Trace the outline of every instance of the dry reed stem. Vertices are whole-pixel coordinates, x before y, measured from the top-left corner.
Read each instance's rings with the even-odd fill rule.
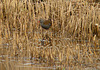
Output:
[[[10,48],[8,51],[11,56],[24,57],[31,57],[31,59],[34,57],[38,59],[42,64],[42,62],[47,63],[54,62],[56,65],[56,61],[69,66],[77,65],[77,63],[82,64],[86,64],[90,63],[92,64],[97,62],[92,59],[94,57],[98,59],[99,57],[98,51],[95,51],[95,49],[100,49],[96,47],[99,47],[100,45],[100,39],[99,41],[100,35],[100,29],[99,31],[100,22],[99,24],[100,14],[99,16],[100,11],[97,4],[95,7],[94,5],[92,6],[86,2],[85,1],[81,2],[82,1],[76,2],[69,1],[67,2],[64,0],[49,0],[45,2],[39,2],[41,3],[36,2],[36,3],[27,2],[27,0],[26,0],[23,2],[22,2],[18,0],[7,0],[9,1],[3,0],[4,3],[1,3],[0,6],[0,45],[4,45],[6,43],[11,44],[11,48],[9,44],[9,48]],[[45,42],[47,44],[44,46],[41,45],[41,41],[44,37],[46,38],[44,34],[45,30],[42,30],[42,29],[39,24],[38,21],[40,18],[48,19],[50,18],[51,19],[53,23],[52,27],[48,30],[48,35],[51,39],[51,43],[52,45],[50,47],[50,43],[47,38]],[[92,46],[96,48],[91,48]],[[93,49],[94,51],[90,50]],[[10,52],[11,50],[11,54]],[[13,55],[12,53],[13,51]]]

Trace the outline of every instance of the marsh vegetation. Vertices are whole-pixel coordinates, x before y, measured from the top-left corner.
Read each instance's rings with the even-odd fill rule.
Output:
[[[0,70],[27,70],[31,69],[32,70],[54,70],[52,69],[59,70],[92,70],[99,70],[100,68],[100,2],[90,2],[83,0],[65,1],[67,0],[48,0],[44,1],[26,0],[0,0]],[[52,23],[52,27],[51,27],[47,30],[43,29],[38,22],[40,18],[47,19],[51,19]]]

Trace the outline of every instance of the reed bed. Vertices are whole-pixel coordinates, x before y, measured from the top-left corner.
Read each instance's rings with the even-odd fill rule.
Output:
[[[0,54],[3,55],[7,54],[9,56],[13,57],[17,57],[17,60],[21,60],[23,63],[23,57],[29,57],[29,59],[27,59],[32,61],[30,62],[34,62],[35,61],[41,63],[45,63],[47,64],[43,66],[54,66],[54,65],[59,68],[57,69],[60,70],[60,68],[67,69],[74,69],[72,70],[80,69],[84,69],[84,67],[91,67],[95,68],[99,70],[100,66],[96,63],[100,63],[100,16],[100,3],[93,3],[95,2],[90,3],[86,1],[79,0],[75,1],[57,0],[47,0],[43,2],[39,1],[34,2],[31,0],[27,1],[29,0],[0,0]],[[49,30],[45,30],[41,28],[39,22],[38,24],[38,20],[41,18],[48,19],[50,18],[52,21],[52,26]],[[42,46],[42,41],[44,37],[44,43]],[[47,34],[44,33],[47,31]]]

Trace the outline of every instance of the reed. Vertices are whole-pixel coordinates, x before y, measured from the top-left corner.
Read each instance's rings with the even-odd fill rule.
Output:
[[[43,2],[40,1],[40,2],[33,0],[6,0],[1,0],[0,3],[0,48],[3,48],[1,49],[0,50],[0,54],[7,54],[10,56],[18,57],[19,59],[17,60],[20,60],[21,57],[27,57],[31,58],[28,60],[37,61],[41,63],[45,63],[49,66],[53,66],[54,65],[59,66],[66,69],[66,66],[70,66],[68,67],[74,66],[74,69],[77,69],[77,64],[79,69],[83,69],[85,65],[90,65],[97,68],[96,63],[98,63],[99,62],[93,59],[99,59],[100,57],[100,55],[98,49],[100,50],[100,4],[98,3],[89,3],[86,1],[82,1],[80,0],[76,1],[56,0],[47,0]],[[38,24],[38,20],[41,18],[48,19],[50,18],[52,21],[52,27],[48,30],[47,31],[47,35],[51,40],[48,39],[44,33],[45,31],[41,28],[39,22]],[[43,38],[45,38],[44,45],[41,45],[41,40],[42,42]],[[36,58],[35,60],[31,60],[34,58]]]

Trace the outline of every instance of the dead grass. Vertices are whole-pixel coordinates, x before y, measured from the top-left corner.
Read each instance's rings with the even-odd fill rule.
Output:
[[[2,55],[7,54],[10,56],[23,57],[31,57],[30,60],[35,57],[37,62],[43,63],[47,63],[47,66],[52,66],[54,65],[59,66],[66,69],[67,66],[72,67],[70,66],[74,66],[76,69],[78,65],[79,70],[80,69],[91,66],[92,67],[96,67],[98,70],[97,66],[99,66],[96,64],[100,62],[99,58],[100,58],[100,12],[100,3],[89,3],[86,1],[75,1],[57,0],[47,0],[46,2],[42,2],[38,3],[39,2],[34,2],[34,3],[29,0],[31,2],[27,2],[27,0],[22,1],[18,0],[2,0],[2,2],[0,2],[0,47],[3,49],[0,49]],[[52,21],[52,26],[48,31],[46,35],[44,34],[46,30],[43,30],[40,26],[38,22],[38,21],[40,18],[44,18],[46,19],[50,18]],[[43,47],[41,44],[41,42],[43,38],[45,38],[44,45]],[[50,40],[45,36],[47,35],[51,40]],[[6,50],[1,50],[4,49]]]

